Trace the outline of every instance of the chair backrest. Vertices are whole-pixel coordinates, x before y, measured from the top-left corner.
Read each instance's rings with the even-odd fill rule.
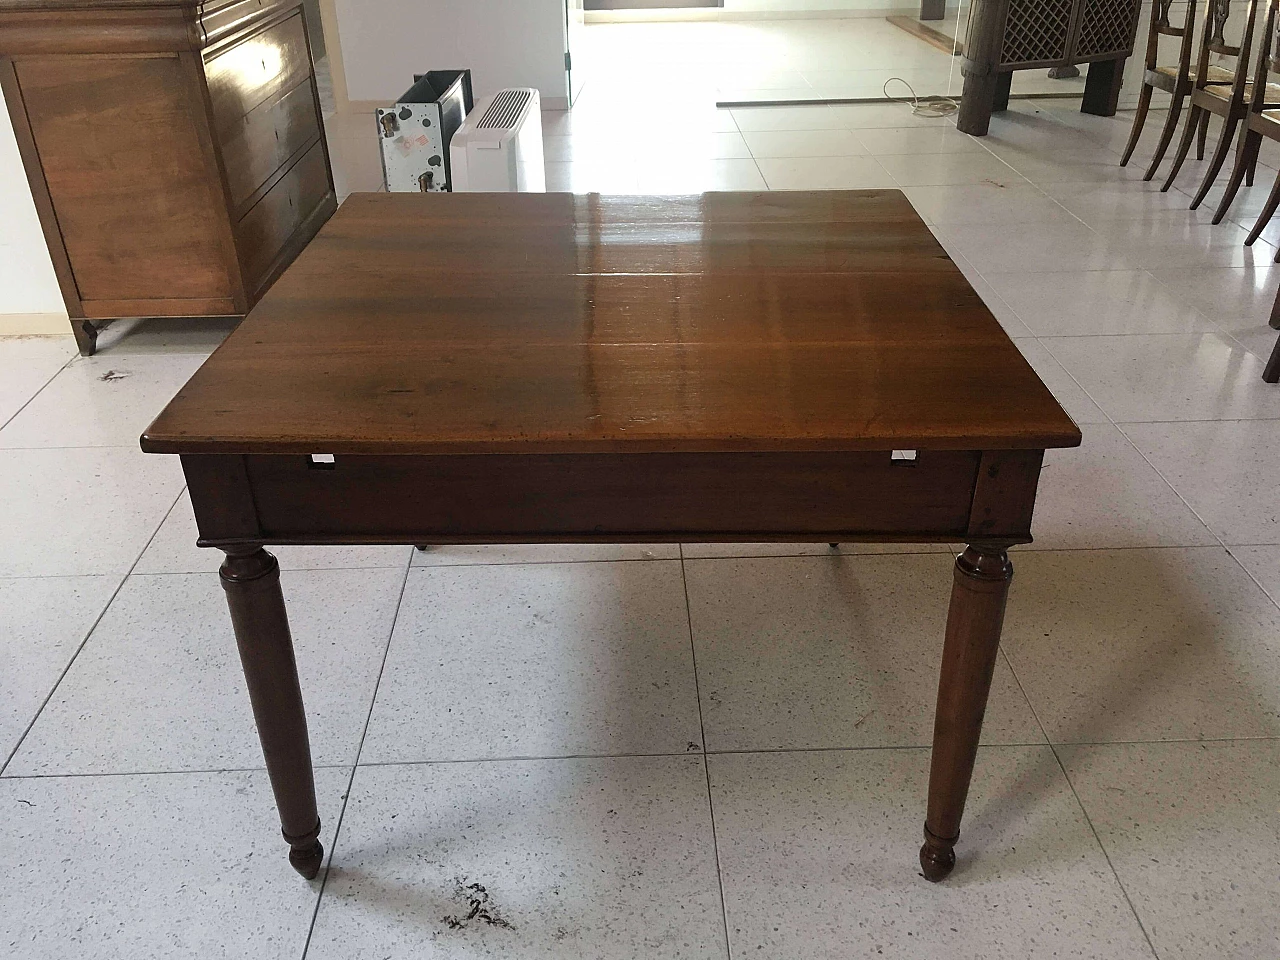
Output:
[[[1225,29],[1230,16],[1232,0],[1208,0],[1205,29],[1203,36],[1203,48],[1207,53],[1238,57],[1243,46],[1232,46],[1225,41]],[[1246,19],[1252,21],[1254,13],[1254,1],[1250,0],[1247,6]],[[1245,32],[1249,32],[1248,24]]]
[[[1268,0],[1260,55],[1268,72],[1280,72],[1280,0]]]
[[[1208,0],[1196,76],[1196,88],[1204,88],[1210,84],[1209,71],[1212,55],[1235,57],[1236,61],[1229,99],[1238,104],[1243,104],[1249,80],[1249,61],[1252,48],[1257,16],[1257,0],[1248,0],[1244,5],[1244,22],[1241,41],[1238,45],[1228,44],[1225,39],[1225,29],[1230,15],[1232,0]]]
[[[1181,38],[1178,63],[1179,80],[1186,80],[1190,72],[1194,30],[1196,16],[1197,0],[1186,0],[1186,11],[1182,25],[1176,26],[1171,23],[1169,14],[1175,0],[1153,0],[1146,54],[1146,68],[1151,71],[1157,67],[1159,56],[1159,37],[1164,36]]]
[[[1267,104],[1267,86],[1270,72],[1280,72],[1280,18],[1277,13],[1280,8],[1280,0],[1267,0],[1266,12],[1250,104],[1250,110],[1258,113],[1274,104]]]

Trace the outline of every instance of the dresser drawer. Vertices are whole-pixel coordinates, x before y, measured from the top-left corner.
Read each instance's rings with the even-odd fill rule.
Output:
[[[205,46],[213,46],[251,25],[254,21],[295,8],[299,0],[206,0],[200,19],[200,27],[205,30]]]
[[[301,150],[313,144],[320,135],[320,124],[312,85],[309,79],[305,80],[278,99],[261,104],[244,117],[236,127],[226,133],[221,148],[234,210],[238,216],[254,193]]]
[[[262,103],[275,100],[311,75],[311,64],[302,14],[298,14],[251,34],[242,41],[206,62],[205,69],[212,105],[214,127],[222,137],[233,131],[251,111]]]
[[[242,219],[237,228],[237,244],[243,269],[251,288],[256,288],[267,275],[283,247],[296,230],[330,193],[331,185],[323,142],[317,142],[272,188]]]
[[[206,0],[202,8],[201,23],[207,45],[214,45],[250,24],[253,20],[297,6],[297,0]]]

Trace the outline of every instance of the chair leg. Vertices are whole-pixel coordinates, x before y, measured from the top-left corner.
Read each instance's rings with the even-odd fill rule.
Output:
[[[1165,124],[1155,151],[1143,179],[1148,182],[1152,180],[1172,141],[1177,129],[1177,124],[1186,96],[1174,96],[1171,102]]]
[[[1200,187],[1191,204],[1190,209],[1196,210],[1211,188],[1219,173],[1233,142],[1236,128],[1239,122],[1239,118],[1229,118],[1224,121],[1220,139],[1208,166]]]
[[[1254,186],[1257,166],[1259,161],[1259,156],[1261,143],[1260,139],[1256,144],[1249,158],[1249,162],[1246,171],[1246,185],[1250,187]]]
[[[1137,145],[1146,120],[1153,91],[1151,86],[1144,83],[1141,92],[1130,137],[1120,163],[1122,167],[1127,165]]]
[[[1263,378],[1265,382],[1273,384],[1280,382],[1280,338],[1278,338],[1274,349],[1264,370]]]
[[[1246,129],[1241,138],[1237,151],[1235,163],[1224,192],[1211,223],[1218,224],[1224,218],[1250,168],[1256,161],[1262,138],[1262,135],[1252,130]]]
[[[1280,174],[1277,174],[1277,178],[1252,230],[1245,241],[1245,246],[1252,246],[1269,222],[1280,203]]]
[[[1193,104],[1186,122],[1180,142],[1174,157],[1172,167],[1164,183],[1161,188],[1161,192],[1167,192],[1172,186],[1189,152],[1202,114],[1207,113],[1202,108]]]
[[[1204,160],[1210,116],[1209,111],[1203,111],[1200,120],[1200,125],[1198,130],[1197,145],[1197,160]]]

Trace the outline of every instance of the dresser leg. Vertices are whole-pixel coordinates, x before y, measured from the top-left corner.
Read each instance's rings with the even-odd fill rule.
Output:
[[[81,355],[86,357],[94,355],[96,351],[98,330],[94,322],[90,320],[78,319],[71,319],[72,331]]]
[[[280,571],[276,558],[257,544],[225,548],[227,556],[221,568],[221,580],[226,594],[255,719],[284,834],[291,848],[289,858],[293,867],[308,880],[317,877],[323,857],[308,734],[289,625],[280,584]]]
[[[1005,547],[973,544],[957,558],[940,679],[929,790],[928,810],[920,859],[925,878],[935,882],[947,878],[955,864],[954,848],[958,838],[997,656],[1007,598],[1013,572]]]

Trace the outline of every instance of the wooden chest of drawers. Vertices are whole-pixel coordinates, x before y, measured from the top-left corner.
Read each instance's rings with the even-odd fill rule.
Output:
[[[73,328],[84,354],[93,352],[98,321],[132,317],[189,317],[245,314],[337,208],[302,4],[291,0],[0,0],[0,81]]]

